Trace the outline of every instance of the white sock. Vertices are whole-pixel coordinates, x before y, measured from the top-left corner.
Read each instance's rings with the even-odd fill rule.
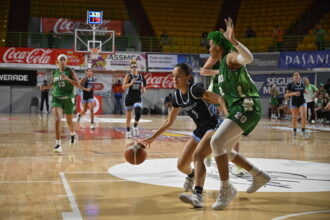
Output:
[[[61,140],[56,140],[56,145],[61,145]]]
[[[223,181],[222,179],[221,182],[221,186],[224,187],[228,187],[230,183],[228,178],[227,180]]]
[[[251,173],[252,176],[256,176],[260,171],[257,167],[254,166],[250,171],[247,172]]]

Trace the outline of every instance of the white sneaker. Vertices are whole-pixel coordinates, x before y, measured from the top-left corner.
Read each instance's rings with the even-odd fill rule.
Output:
[[[90,128],[91,130],[95,130],[96,127],[95,127],[94,123],[91,123]]]
[[[127,131],[126,134],[126,138],[132,138],[132,136],[130,131]]]
[[[293,139],[297,139],[298,137],[297,138],[297,133],[296,132],[292,132],[292,137]]]
[[[63,151],[62,147],[60,146],[62,145],[56,145],[53,150],[54,153],[62,153]]]
[[[309,136],[306,132],[302,132],[302,134],[301,134],[303,138],[304,139],[308,139],[309,137]]]
[[[311,123],[314,124],[315,122],[315,120],[311,120]]]
[[[237,191],[232,184],[228,184],[230,185],[227,187],[221,187],[220,191],[218,195],[215,203],[213,203],[212,208],[213,209],[217,210],[221,210],[227,207],[230,203],[235,197],[237,195]]]
[[[194,177],[190,178],[192,177],[186,177],[185,183],[184,183],[183,187],[185,192],[193,191],[194,181]]]
[[[73,144],[78,143],[78,139],[76,135],[72,135],[71,137],[70,135],[70,139],[69,144]]]
[[[139,131],[138,127],[133,127],[133,135],[135,136],[139,136]]]
[[[212,163],[212,157],[210,154],[205,160],[205,165],[208,167],[210,167]]]
[[[187,194],[183,193],[179,195],[180,200],[185,203],[191,204],[193,207],[194,208],[202,208],[204,205],[203,201],[203,197],[202,194],[197,193]]]
[[[255,176],[253,176],[252,182],[250,186],[246,191],[248,193],[253,193],[257,191],[260,188],[265,185],[271,180],[270,175],[263,171],[261,171]]]
[[[77,114],[77,120],[76,118],[77,122],[80,122],[81,116],[80,114]]]

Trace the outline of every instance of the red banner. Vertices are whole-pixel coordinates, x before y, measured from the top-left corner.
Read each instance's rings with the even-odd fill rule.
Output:
[[[168,72],[154,72],[150,73],[145,73],[144,76],[146,80],[147,84],[146,88],[151,89],[174,89],[174,80],[173,82],[172,74]]]
[[[86,24],[86,21],[78,20],[63,18],[43,18],[45,17],[41,18],[41,32],[48,33],[52,31],[57,34],[73,34],[76,28],[83,29],[91,29],[90,25]],[[98,29],[103,30],[111,30],[115,31],[117,37],[122,35],[123,27],[123,21],[119,20],[103,20],[103,24],[99,25]]]
[[[101,114],[102,114],[102,96],[94,96],[95,101],[94,104],[94,114],[98,115]],[[81,96],[77,95],[79,96],[76,96],[76,111],[77,113],[81,111],[83,108],[83,106],[81,102]],[[89,107],[86,113],[89,114],[90,112]]]
[[[65,54],[68,58],[67,65],[72,66],[79,66],[84,65],[84,58],[82,53],[76,53],[72,50],[64,49],[56,49],[34,48],[28,48],[6,47],[0,47],[0,63],[8,63],[31,64],[42,64],[55,65],[57,60],[57,56],[60,54]]]

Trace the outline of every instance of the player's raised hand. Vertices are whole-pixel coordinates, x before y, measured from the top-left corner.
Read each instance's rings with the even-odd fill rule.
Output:
[[[235,43],[236,41],[234,34],[234,26],[233,21],[230,17],[227,19],[225,19],[226,26],[226,30],[224,33],[222,29],[219,30],[223,33],[223,34],[226,39],[232,43]]]

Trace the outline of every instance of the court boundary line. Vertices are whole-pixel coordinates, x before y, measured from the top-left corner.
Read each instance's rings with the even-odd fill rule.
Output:
[[[272,220],[280,220],[287,219],[287,218],[299,216],[304,215],[315,214],[322,213],[326,213],[330,212],[330,210],[315,210],[317,211],[312,211],[304,212],[296,213],[283,216],[279,216],[279,217],[272,218]]]

